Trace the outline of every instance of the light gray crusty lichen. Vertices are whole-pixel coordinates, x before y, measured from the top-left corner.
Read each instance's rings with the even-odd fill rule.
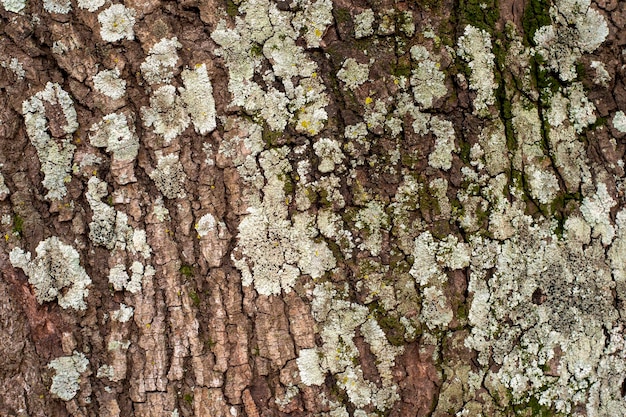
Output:
[[[59,398],[65,401],[70,401],[75,397],[80,388],[80,377],[82,373],[86,371],[90,361],[82,353],[75,351],[71,356],[64,356],[54,359],[48,364],[48,368],[54,370],[55,374],[52,378],[52,384],[50,388],[50,392]]]
[[[103,117],[101,121],[93,125],[90,129],[92,133],[90,136],[90,141],[93,146],[100,147],[106,147],[106,151],[113,154],[113,159],[119,161],[131,161],[135,159],[137,155],[139,147],[139,140],[135,132],[134,120],[129,120],[125,114],[121,113],[112,113]]]
[[[164,38],[152,46],[149,51],[148,56],[144,62],[140,66],[142,77],[150,84],[169,83],[174,75],[174,69],[176,68],[179,58],[177,51],[182,46],[176,37],[171,38]]]
[[[78,252],[71,246],[64,243],[54,235],[39,243],[36,249],[37,256],[31,260],[31,253],[16,247],[10,253],[11,264],[15,267],[21,268],[28,277],[29,283],[33,286],[38,302],[43,303],[57,299],[60,306],[65,309],[70,308],[77,310],[85,310],[87,306],[84,299],[89,293],[88,287],[91,283],[91,279],[80,264],[80,258]]]
[[[22,109],[27,133],[31,142],[35,148],[41,164],[41,170],[44,174],[43,186],[49,190],[45,197],[50,200],[59,200],[67,194],[65,183],[70,181],[70,172],[75,146],[72,142],[72,134],[78,129],[77,114],[70,96],[59,84],[48,82],[44,89],[22,103]],[[48,120],[52,115],[47,115],[45,103],[53,107],[66,122],[52,133],[49,128]],[[51,134],[59,136],[53,138]],[[59,115],[54,115],[57,120]]]
[[[135,10],[131,8],[127,8],[122,4],[112,4],[111,6],[98,14],[98,20],[101,26],[100,33],[103,40],[109,42],[115,42],[123,39],[132,40],[134,39]]]
[[[111,70],[103,70],[94,75],[92,79],[95,89],[106,96],[115,100],[122,98],[125,95],[126,81],[120,77],[120,72],[118,68]]]
[[[497,86],[494,73],[495,65],[495,55],[491,52],[492,45],[490,36],[486,31],[467,24],[463,35],[458,40],[458,55],[466,61],[471,71],[470,80],[470,89],[475,90],[477,94],[473,102],[475,111],[478,115],[483,115],[487,114],[488,106],[495,104],[495,90]]]
[[[178,154],[169,154],[167,155],[158,155],[157,166],[149,175],[163,196],[169,199],[180,198],[185,196],[184,184],[186,180],[186,175],[180,162]]]

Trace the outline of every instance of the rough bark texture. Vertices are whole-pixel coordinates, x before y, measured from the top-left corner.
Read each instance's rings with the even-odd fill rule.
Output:
[[[0,54],[0,277],[0,415],[7,416],[430,416],[626,416],[626,343],[624,339],[626,284],[626,216],[624,191],[626,3],[616,1],[554,0],[427,0],[416,2],[321,0],[183,0],[131,0],[114,4],[97,0],[0,0]]]

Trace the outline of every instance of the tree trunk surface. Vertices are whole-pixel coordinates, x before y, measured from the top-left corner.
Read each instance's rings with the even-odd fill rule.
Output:
[[[626,93],[626,3],[614,0],[422,0],[413,2],[324,0],[126,0],[119,4],[101,0],[0,0],[0,16],[0,364],[0,416],[209,416],[213,417],[324,416],[626,416],[626,213],[625,209]]]

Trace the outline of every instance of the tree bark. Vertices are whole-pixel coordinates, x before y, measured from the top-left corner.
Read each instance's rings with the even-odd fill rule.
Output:
[[[626,95],[623,78],[626,3],[613,1],[428,0],[417,2],[278,1],[270,0],[130,0],[112,5],[99,0],[0,1],[0,231],[3,236],[0,263],[0,414],[8,416],[401,416],[626,415],[624,322],[626,231],[623,182],[626,123]]]

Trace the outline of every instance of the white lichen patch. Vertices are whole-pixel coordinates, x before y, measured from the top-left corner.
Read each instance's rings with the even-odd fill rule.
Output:
[[[176,88],[171,85],[165,85],[154,91],[150,98],[150,107],[141,107],[141,113],[145,128],[153,126],[154,132],[160,135],[164,138],[166,143],[170,142],[184,131],[189,125],[191,121],[187,110],[182,99],[176,92]]]
[[[389,226],[389,218],[385,210],[384,205],[377,201],[370,201],[364,208],[359,210],[355,217],[355,227],[360,230],[365,234],[365,238],[362,243],[357,247],[362,250],[368,250],[373,256],[377,256],[380,252],[382,248],[383,232],[388,230]]]
[[[211,36],[220,47],[214,53],[223,57],[229,70],[229,91],[232,96],[232,106],[239,106],[247,113],[263,120],[275,131],[282,131],[288,123],[294,124],[298,132],[308,135],[315,135],[321,131],[328,117],[324,108],[329,102],[322,79],[317,74],[317,64],[306,56],[303,48],[296,43],[301,33],[293,28],[304,28],[308,8],[319,6],[319,2],[311,3],[307,1],[299,4],[305,9],[298,13],[280,10],[272,3],[267,0],[247,0],[239,3],[239,10],[245,17],[237,17],[235,27],[230,29],[224,20],[220,21]],[[284,92],[272,86],[273,79],[282,83]],[[271,70],[261,70],[264,59],[271,65]],[[263,81],[254,78],[256,73]],[[299,83],[294,85],[296,78]]]
[[[105,0],[77,0],[78,7],[88,10],[90,12],[94,12],[105,4]]]
[[[25,69],[24,71],[23,65],[17,58],[13,57],[8,62],[4,60],[0,60],[0,64],[3,68],[7,68],[13,72],[17,79],[19,81],[23,80],[26,74]]]
[[[338,387],[345,391],[350,402],[358,409],[373,407],[380,411],[388,410],[399,399],[398,388],[393,379],[392,370],[397,356],[403,352],[403,348],[391,345],[376,320],[368,316],[368,309],[364,306],[343,300],[340,292],[329,283],[317,284],[313,291],[312,313],[320,328],[321,346],[313,349],[302,350],[297,362],[302,382],[306,385],[316,385],[324,383],[324,375],[329,372],[335,375]],[[376,359],[376,366],[380,379],[376,382],[366,379],[359,363],[359,351],[354,342],[357,328],[359,330]]]
[[[120,303],[120,308],[111,312],[111,317],[112,319],[121,323],[125,323],[129,321],[133,316],[134,312],[134,308],[126,305],[124,303]]]
[[[484,115],[488,114],[488,107],[495,103],[495,97],[494,93],[497,87],[494,74],[495,65],[494,61],[495,57],[492,51],[491,37],[487,32],[467,24],[463,35],[458,40],[458,55],[467,62],[471,72],[469,83],[470,89],[476,91],[476,96],[473,102],[474,108],[474,112],[479,115]]]
[[[279,294],[283,291],[289,292],[300,275],[305,274],[315,279],[322,277],[325,273],[336,266],[336,260],[325,241],[316,239],[319,233],[315,228],[315,217],[303,212],[289,220],[285,192],[285,177],[293,170],[285,157],[288,148],[280,148],[267,151],[261,153],[259,160],[266,183],[258,186],[263,196],[259,193],[251,201],[251,205],[239,226],[238,243],[232,255],[235,265],[241,272],[244,285],[254,285],[257,292],[263,295]]]
[[[78,252],[71,246],[63,243],[58,237],[54,236],[38,243],[36,250],[37,256],[31,260],[31,253],[16,247],[10,253],[10,261],[13,266],[22,269],[29,279],[29,283],[33,286],[37,300],[40,304],[57,299],[59,305],[64,309],[72,308],[76,310],[85,310],[87,306],[84,299],[89,295],[88,287],[91,283],[91,279],[80,264],[80,258]]]
[[[374,32],[373,25],[375,18],[374,12],[370,9],[366,9],[361,13],[357,14],[354,18],[354,22],[355,38],[358,39],[373,35]]]
[[[184,70],[181,75],[184,87],[179,90],[182,99],[186,106],[187,110],[190,114],[192,123],[196,132],[202,135],[212,132],[216,127],[216,112],[212,85],[208,76],[205,64],[195,66],[193,70]]]
[[[55,374],[52,378],[52,384],[49,390],[52,394],[65,401],[70,401],[75,397],[80,388],[80,375],[87,370],[89,362],[83,353],[74,351],[72,356],[65,356],[54,359],[48,364],[48,368],[54,370]]]
[[[447,94],[447,88],[445,84],[445,75],[439,68],[439,64],[431,59],[431,55],[425,47],[416,45],[411,48],[411,56],[417,67],[411,71],[410,83],[413,88],[412,89],[415,101],[422,109],[427,109],[433,107],[433,102]]]
[[[169,199],[182,198],[186,195],[184,186],[187,177],[179,160],[178,154],[169,154],[165,156],[158,155],[158,158],[156,167],[149,175],[163,196]]]
[[[587,97],[584,91],[582,83],[576,83],[564,90],[569,99],[568,114],[570,122],[576,131],[578,133],[596,121],[595,110],[596,110],[595,106]]]
[[[368,80],[369,76],[369,66],[366,64],[360,64],[354,58],[349,58],[344,61],[341,69],[337,73],[337,78],[343,82],[347,88],[353,90]]]
[[[566,223],[567,233],[565,239],[559,239],[553,234],[550,222],[534,222],[532,218],[519,213],[514,221],[519,233],[501,243],[484,238],[473,239],[469,288],[472,299],[470,312],[471,336],[465,342],[467,347],[477,350],[479,363],[484,366],[495,363],[487,373],[487,386],[501,387],[510,393],[512,404],[526,403],[531,397],[540,404],[565,415],[575,415],[574,410],[577,406],[587,407],[588,415],[622,415],[625,409],[620,391],[625,359],[615,332],[620,332],[619,315],[613,303],[613,279],[602,243],[596,239],[584,247],[582,242],[589,242],[589,229],[581,219]],[[598,194],[606,193],[598,186]]]
[[[26,0],[2,0],[2,4],[5,9],[6,10],[10,12],[17,13],[18,13],[24,9],[26,5]]]
[[[59,200],[67,194],[65,183],[72,179],[69,175],[75,147],[72,143],[72,134],[78,129],[77,115],[71,98],[67,92],[63,90],[59,84],[48,82],[46,88],[22,103],[22,111],[25,121],[26,130],[30,140],[36,150],[41,166],[41,170],[44,174],[43,186],[48,190],[46,198],[50,200]],[[58,120],[60,115],[65,121],[64,125],[58,127],[54,132],[49,132],[48,118],[54,118]],[[47,115],[45,102],[61,114]],[[51,138],[51,133],[57,137]]]
[[[547,62],[548,67],[557,72],[562,81],[572,81],[577,77],[576,68],[576,63],[584,53],[590,53],[596,50],[609,34],[607,23],[603,15],[591,7],[591,0],[561,0],[556,2],[550,8],[550,14],[553,24],[539,28],[535,33],[533,38],[537,47],[537,51]]]
[[[43,0],[43,6],[44,10],[50,13],[66,14],[70,12],[72,7],[70,0]]]
[[[612,224],[610,215],[610,211],[617,203],[608,192],[606,185],[603,183],[598,183],[596,194],[584,198],[580,208],[580,210],[584,218],[593,229],[593,236],[596,237],[600,236],[602,240],[602,245],[609,245],[615,236],[615,230]]]
[[[318,167],[319,171],[323,173],[328,173],[335,170],[335,166],[341,164],[345,157],[341,149],[340,143],[335,140],[327,138],[322,138],[313,144],[314,151],[320,160]]]
[[[332,8],[333,4],[331,0],[317,0],[313,2],[306,1],[300,2],[300,6],[304,10],[296,14],[296,18],[293,20],[295,24],[294,27],[297,30],[303,30],[307,48],[316,48],[320,47],[322,38],[328,28],[333,22]]]
[[[115,42],[123,39],[134,40],[135,9],[127,8],[122,4],[112,4],[111,6],[98,14],[98,20],[101,26],[100,31],[101,38],[107,42]]]
[[[623,111],[619,110],[615,114],[612,121],[613,125],[614,128],[620,132],[625,133],[626,133],[626,116]]]
[[[118,264],[111,268],[109,272],[108,279],[109,282],[115,291],[123,291],[130,279],[125,267],[123,264]]]
[[[141,64],[140,68],[142,76],[149,84],[169,83],[172,78],[179,59],[177,51],[182,46],[176,37],[170,39],[164,38],[152,46],[149,51],[148,56],[145,61]]]
[[[593,80],[595,84],[600,85],[606,87],[608,86],[608,82],[611,80],[611,76],[607,70],[603,62],[594,60],[592,60],[590,66],[595,72]]]
[[[439,328],[446,328],[453,318],[453,314],[450,303],[443,292],[444,286],[447,282],[447,276],[443,268],[453,270],[467,268],[470,263],[470,250],[467,244],[459,242],[455,236],[448,236],[444,241],[435,241],[430,232],[423,232],[415,239],[413,252],[414,262],[409,273],[415,278],[416,282],[422,289],[423,293],[421,317],[423,322],[432,330]]]
[[[431,167],[446,170],[451,169],[453,157],[452,154],[455,150],[455,133],[453,125],[450,121],[442,119],[436,116],[432,116],[430,119],[430,129],[434,134],[436,138],[435,147],[428,157],[428,162]]]
[[[320,363],[320,354],[317,349],[314,348],[310,349],[301,349],[298,358],[296,359],[302,383],[308,386],[315,385],[319,386],[323,384],[325,380],[325,376]]]
[[[556,176],[550,171],[543,170],[532,165],[527,168],[528,177],[527,179],[531,194],[535,200],[536,200],[541,204],[550,204],[556,197],[560,190],[559,182]]]
[[[103,94],[112,99],[117,100],[123,97],[125,93],[126,81],[120,77],[120,72],[118,68],[111,70],[103,70],[94,75],[92,79],[95,89],[102,94]]]
[[[133,119],[129,121],[125,114],[121,113],[113,113],[103,117],[102,121],[95,124],[90,128],[91,134],[89,138],[92,145],[98,147],[106,147],[106,151],[113,154],[113,159],[119,161],[131,161],[135,159],[137,155],[139,147],[139,140],[135,132],[135,127]]]

